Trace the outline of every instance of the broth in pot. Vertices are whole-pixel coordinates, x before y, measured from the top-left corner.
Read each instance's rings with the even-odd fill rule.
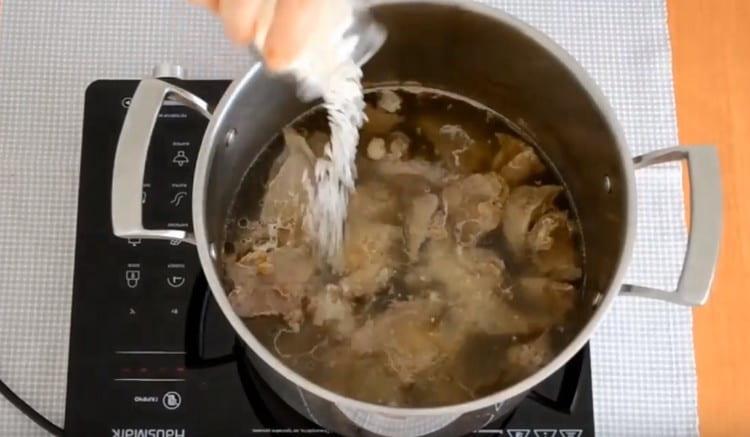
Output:
[[[357,158],[357,188],[350,198],[341,263],[335,268],[320,260],[303,228],[307,198],[302,175],[309,175],[330,137],[324,110],[318,106],[295,121],[273,141],[245,177],[230,213],[223,262],[230,303],[256,337],[285,364],[315,383],[349,397],[378,404],[405,407],[429,407],[455,404],[488,395],[523,379],[550,361],[575,335],[591,313],[583,303],[583,247],[573,205],[561,179],[527,134],[498,114],[465,99],[435,89],[377,88],[366,92],[368,120],[361,130]]]

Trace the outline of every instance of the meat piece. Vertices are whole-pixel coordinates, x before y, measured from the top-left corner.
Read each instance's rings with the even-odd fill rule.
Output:
[[[352,304],[343,298],[343,293],[340,286],[329,284],[318,294],[312,297],[309,304],[308,309],[312,314],[312,321],[316,326],[331,325],[335,326],[335,332],[340,336],[348,336],[354,331],[355,325],[355,321]]]
[[[539,218],[528,234],[526,243],[530,252],[532,261],[540,273],[546,277],[559,280],[570,281],[579,279],[582,274],[580,266],[580,257],[575,245],[573,236],[574,230],[573,225],[567,217],[567,212],[555,211],[546,214]]]
[[[369,296],[370,297],[379,291],[383,290],[392,276],[395,272],[394,266],[398,259],[398,254],[403,242],[402,230],[399,226],[385,224],[367,220],[358,220],[350,218],[347,222],[346,236],[344,247],[344,276],[340,282],[345,298]]]
[[[367,154],[370,159],[375,160],[379,160],[385,158],[386,154],[385,140],[379,137],[374,137],[369,141],[367,148]]]
[[[411,203],[407,207],[406,215],[404,220],[405,224],[405,233],[407,245],[407,255],[411,261],[416,261],[418,257],[420,248],[429,235],[429,228],[432,222],[432,219],[439,205],[439,200],[437,196],[433,194],[424,194],[413,199]]]
[[[482,201],[494,198],[507,198],[508,194],[508,190],[503,180],[492,173],[474,174],[451,183],[445,187],[443,194],[444,199],[448,204],[449,209],[459,207],[474,200]]]
[[[385,183],[377,181],[370,181],[364,184],[358,185],[356,190],[350,197],[348,211],[348,216],[351,221],[369,220],[384,223],[395,223],[398,210],[398,199]]]
[[[397,112],[401,109],[401,105],[402,101],[400,96],[392,90],[385,89],[378,92],[378,97],[377,104],[378,108],[382,109],[389,113],[393,113]]]
[[[436,282],[440,283],[446,291],[448,298],[461,298],[478,290],[487,290],[491,291],[502,285],[504,269],[504,263],[495,253],[487,249],[471,247],[457,248],[450,242],[430,241],[425,248],[419,264],[413,267],[410,277],[423,278],[425,283]]]
[[[458,346],[467,333],[478,332],[490,334],[519,334],[528,332],[531,328],[512,308],[499,297],[497,291],[502,288],[504,277],[504,263],[490,250],[475,247],[455,248],[451,242],[439,242],[432,240],[425,246],[421,262],[415,266],[406,278],[410,286],[417,288],[432,286],[436,283],[442,288],[448,308],[448,312],[443,321],[441,335],[452,340],[447,342]]]
[[[547,185],[543,186],[521,186],[512,190],[503,212],[502,225],[503,234],[511,250],[516,257],[524,256],[526,249],[525,244],[528,232],[536,219],[553,208],[553,202],[557,195],[562,191],[562,187],[554,185]]]
[[[451,152],[453,160],[453,165],[457,168],[461,167],[460,156],[468,151],[475,143],[475,142],[461,126],[457,125],[452,125],[446,124],[440,128],[439,133],[441,140],[452,143],[454,148]]]
[[[428,119],[421,124],[423,135],[432,142],[436,150],[444,162],[449,168],[467,173],[471,172],[473,166],[469,164],[470,151],[476,142],[462,126],[451,124],[439,124],[438,120]]]
[[[503,134],[497,134],[498,140],[502,147],[493,160],[493,169],[497,171],[507,182],[512,187],[514,187],[531,181],[533,177],[538,176],[544,172],[545,168],[534,149],[518,139],[509,135]]]
[[[492,163],[492,169],[499,172],[501,168],[505,166],[514,157],[523,151],[528,147],[524,142],[516,137],[503,133],[496,133],[495,135],[500,148],[493,158]]]
[[[263,199],[263,204],[260,216],[260,221],[266,224],[275,223],[280,225],[293,227],[301,224],[302,213],[307,202],[307,196],[303,182],[303,173],[312,174],[315,159],[304,138],[292,129],[284,129],[284,135],[286,143],[286,148],[282,156],[283,161],[277,173],[269,183]]]
[[[490,170],[492,156],[488,147],[476,146],[483,141],[482,132],[486,129],[482,126],[469,123],[455,124],[455,120],[448,116],[433,115],[424,117],[417,120],[417,124],[423,136],[432,143],[436,151],[445,165],[450,169],[462,174],[468,174]]]
[[[531,182],[534,177],[540,175],[545,172],[545,167],[534,150],[529,148],[514,157],[512,160],[500,169],[500,175],[507,181],[510,186],[517,186],[522,184]]]
[[[439,163],[430,162],[423,159],[415,159],[403,160],[408,154],[408,146],[399,139],[400,132],[395,132],[396,139],[392,141],[391,150],[385,154],[384,158],[379,160],[363,159],[358,160],[358,172],[361,180],[379,180],[393,188],[394,192],[402,198],[414,197],[429,192],[434,192],[443,186],[448,178],[448,174],[445,168]]]
[[[315,263],[311,251],[306,247],[281,247],[264,255],[249,254],[239,260],[239,264],[250,265],[254,264],[257,266],[261,260],[271,264],[273,269],[273,279],[275,283],[284,287],[304,284],[313,274],[315,270]]]
[[[444,188],[442,196],[448,213],[448,219],[454,230],[454,237],[459,244],[466,245],[475,245],[478,240],[487,233],[495,229],[500,223],[504,207],[509,195],[508,187],[503,180],[494,173],[475,174],[451,183]]]
[[[507,356],[509,363],[519,368],[527,374],[542,367],[554,357],[549,335],[545,333],[531,341],[526,343],[511,346],[508,350]]]
[[[441,352],[440,339],[433,334],[431,318],[435,311],[430,301],[422,299],[393,303],[386,311],[373,319],[368,321],[351,336],[351,346],[354,351],[361,354],[382,353],[386,355],[390,369],[396,374],[401,382],[408,384],[413,383],[419,373],[435,365],[444,356]]]
[[[432,218],[428,227],[428,235],[430,239],[437,240],[446,240],[449,236],[447,229],[447,215],[446,210],[442,209],[437,211],[436,211]]]
[[[575,305],[576,290],[572,285],[542,277],[530,277],[519,280],[519,289],[515,294],[515,299],[518,306],[523,308],[527,318],[538,328],[549,328],[562,322]]]
[[[232,282],[234,286],[228,297],[236,313],[242,317],[253,317],[263,315],[278,315],[283,317],[293,329],[298,329],[303,318],[302,309],[302,301],[309,281],[316,269],[310,251],[306,248],[281,247],[270,252],[262,251],[252,251],[236,262],[226,264],[227,276]]]
[[[376,263],[363,266],[353,270],[341,279],[340,283],[344,296],[348,298],[357,298],[364,297],[371,298],[376,294],[386,288],[390,280],[395,273],[395,270],[391,262],[380,258]]]
[[[245,218],[241,218],[237,220],[237,225],[235,239],[230,250],[224,254],[227,258],[227,262],[233,263],[239,259],[236,255],[244,255],[253,250],[258,251],[272,250],[276,248],[280,245],[285,245],[288,241],[288,235],[275,224],[265,224],[258,221],[251,221]]]
[[[491,335],[521,335],[536,331],[536,326],[532,324],[517,311],[504,301],[495,293],[489,290],[478,290],[467,294],[464,298],[458,300],[445,319],[445,325],[449,330],[455,329],[464,334],[475,333],[483,333]]]
[[[285,291],[281,289],[263,285],[255,288],[250,291],[246,291],[243,289],[235,289],[229,293],[228,298],[233,309],[240,317],[275,316],[281,316],[293,330],[298,331],[304,317],[302,310],[302,301],[300,296],[293,296],[285,294]]]
[[[403,117],[397,114],[388,112],[381,108],[377,108],[367,105],[365,108],[365,112],[367,119],[362,128],[361,136],[367,140],[374,136],[383,136],[393,131],[396,126],[403,121]]]
[[[395,160],[399,160],[406,157],[411,143],[411,139],[405,134],[399,131],[394,131],[389,136],[389,148],[390,152],[388,156],[391,159]]]
[[[423,179],[432,185],[440,187],[444,185],[446,177],[449,175],[444,168],[440,166],[421,159],[413,159],[406,161],[394,161],[388,160],[378,161],[373,163],[373,168],[381,177],[390,178],[398,176],[416,176]]]

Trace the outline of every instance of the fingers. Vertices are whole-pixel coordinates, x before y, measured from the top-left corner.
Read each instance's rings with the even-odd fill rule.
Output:
[[[263,53],[269,68],[278,70],[288,66],[310,41],[329,29],[334,25],[334,17],[341,13],[339,0],[189,0],[190,2],[206,7],[219,14],[224,23],[226,35],[237,44],[247,45],[255,41]]]
[[[219,0],[189,0],[189,2],[196,5],[205,7],[209,9],[214,13],[218,12],[219,4]]]
[[[257,19],[258,13],[264,0],[213,0],[218,2],[218,11],[224,23],[226,33],[231,40],[238,44],[246,45],[252,42],[255,36],[257,25]]]
[[[281,69],[290,64],[303,49],[312,32],[319,28],[322,20],[320,8],[325,8],[325,3],[319,0],[278,0],[273,21],[269,30],[263,50],[267,66],[271,69]]]

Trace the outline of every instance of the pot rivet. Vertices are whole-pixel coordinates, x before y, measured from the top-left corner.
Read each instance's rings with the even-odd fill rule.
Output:
[[[605,175],[604,180],[604,188],[607,193],[611,193],[612,191],[612,185],[611,178],[607,175]]]
[[[218,257],[218,252],[215,243],[211,243],[209,247],[209,254],[212,259],[216,260]]]
[[[236,137],[237,132],[236,129],[232,128],[227,133],[225,137],[225,147],[227,148],[232,145]]]

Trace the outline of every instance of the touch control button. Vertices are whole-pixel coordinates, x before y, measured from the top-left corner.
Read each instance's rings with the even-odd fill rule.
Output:
[[[127,288],[132,289],[136,289],[140,284],[142,275],[141,264],[139,263],[128,263],[124,272],[124,280]]]
[[[175,410],[179,408],[182,404],[182,400],[181,396],[178,392],[174,391],[169,391],[164,394],[162,398],[162,403],[164,407],[168,410]]]
[[[185,270],[185,264],[179,263],[172,263],[167,265],[167,274],[166,281],[169,286],[173,288],[179,288],[184,286],[187,280]]]

